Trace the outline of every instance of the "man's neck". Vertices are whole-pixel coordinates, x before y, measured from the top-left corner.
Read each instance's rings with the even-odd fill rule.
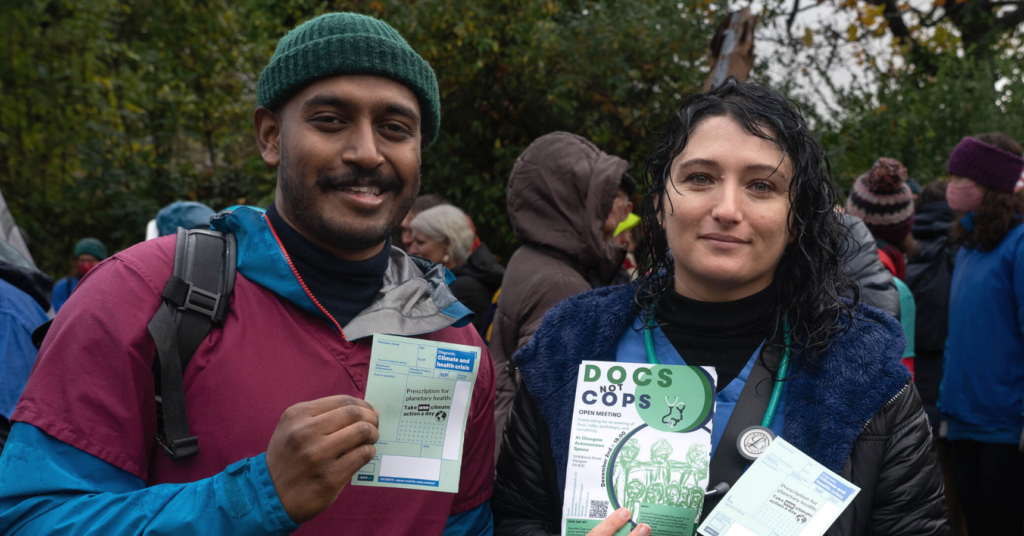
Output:
[[[380,253],[387,241],[386,240],[369,248],[356,250],[341,248],[325,242],[321,240],[313,233],[301,226],[291,217],[290,212],[286,206],[275,203],[278,216],[293,229],[315,245],[329,252],[342,261],[362,261],[370,258]]]

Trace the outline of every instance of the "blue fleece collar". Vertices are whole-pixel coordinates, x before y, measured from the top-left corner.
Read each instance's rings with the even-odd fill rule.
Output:
[[[835,472],[841,472],[863,427],[910,379],[909,371],[900,363],[905,341],[900,323],[883,312],[861,303],[849,329],[838,338],[814,368],[802,366],[797,351],[789,376],[784,413],[784,435],[790,443]],[[564,487],[574,396],[579,363],[583,360],[615,361],[618,341],[635,317],[632,286],[620,286],[598,289],[572,297],[550,310],[530,342],[513,356],[529,391],[550,429],[552,449],[558,471],[560,489]]]

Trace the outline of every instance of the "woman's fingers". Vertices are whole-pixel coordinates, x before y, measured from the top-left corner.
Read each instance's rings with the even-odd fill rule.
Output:
[[[625,508],[620,508],[611,514],[603,521],[591,530],[587,536],[614,536],[630,519],[630,512]],[[628,536],[648,536],[652,533],[649,526],[645,524],[640,524],[630,532]]]

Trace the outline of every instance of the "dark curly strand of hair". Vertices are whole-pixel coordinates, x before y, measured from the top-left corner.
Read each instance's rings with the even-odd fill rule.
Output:
[[[767,86],[753,83],[741,83],[731,78],[720,86],[706,93],[689,96],[671,118],[646,166],[643,178],[646,190],[641,206],[643,236],[646,243],[646,255],[638,258],[639,277],[636,284],[635,303],[643,322],[653,321],[653,314],[660,296],[673,285],[674,263],[664,228],[658,222],[665,211],[671,163],[683,150],[697,125],[708,118],[726,116],[734,119],[749,133],[775,143],[793,163],[794,173],[790,188],[790,231],[796,238],[786,248],[774,276],[779,295],[773,314],[772,341],[779,345],[784,322],[788,320],[794,340],[802,347],[801,360],[811,364],[849,324],[860,292],[843,271],[843,260],[849,234],[835,210],[838,199],[828,160],[821,146],[810,134],[802,115],[795,105]],[[843,300],[841,296],[853,296],[853,301]]]
[[[1024,199],[1020,194],[987,189],[978,208],[975,212],[973,232],[968,232],[958,220],[952,231],[953,243],[969,248],[978,248],[984,251],[990,251],[996,248],[1010,231],[1024,220]],[[994,132],[972,136],[980,141],[1018,155],[1024,153],[1021,146],[1014,140],[1005,134]]]

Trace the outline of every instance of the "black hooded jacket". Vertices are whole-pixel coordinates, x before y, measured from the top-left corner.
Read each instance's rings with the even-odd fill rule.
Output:
[[[457,278],[449,287],[455,297],[464,305],[475,313],[473,325],[479,329],[495,293],[501,285],[505,270],[501,265],[496,262],[490,250],[485,244],[481,243],[465,262],[451,271]]]
[[[942,363],[948,324],[948,310],[952,275],[958,247],[950,243],[950,231],[957,218],[944,200],[923,205],[915,217],[912,233],[920,249],[907,263],[905,282],[913,293],[917,307],[917,314],[915,334],[915,381],[933,425],[937,425],[938,415],[935,406],[942,377]]]

